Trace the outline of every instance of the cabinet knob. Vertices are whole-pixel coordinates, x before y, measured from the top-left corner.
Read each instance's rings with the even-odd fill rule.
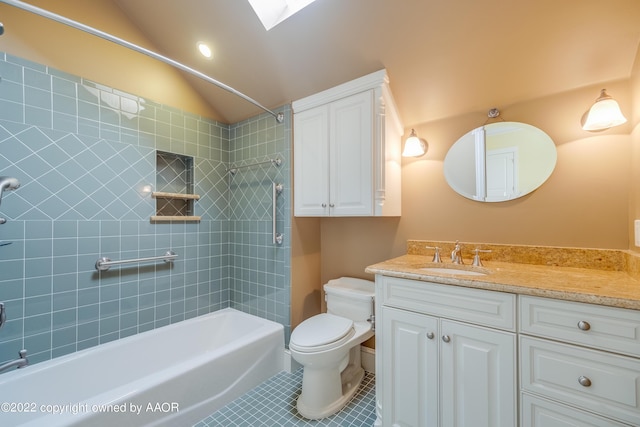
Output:
[[[321,206],[322,208],[326,208],[327,204],[326,203],[322,203]]]
[[[434,339],[435,335],[433,332],[428,332],[426,335],[427,338],[430,339]]]
[[[577,325],[580,330],[586,331],[590,330],[591,327],[589,323],[585,321],[581,320],[582,321],[579,321]]]
[[[336,206],[332,203],[330,203],[329,206],[330,208],[334,208]]]
[[[587,377],[583,376],[580,376],[578,379],[579,384],[585,387],[590,387],[592,383],[591,384],[591,380]]]
[[[445,343],[449,343],[451,339],[450,340],[450,336],[446,335],[444,335],[443,334],[442,339]]]

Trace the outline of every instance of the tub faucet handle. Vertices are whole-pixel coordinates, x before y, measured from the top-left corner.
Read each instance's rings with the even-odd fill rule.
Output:
[[[436,247],[429,246],[425,246],[426,249],[431,249],[435,250],[432,262],[436,263],[440,263],[442,262],[440,254],[440,249],[442,248],[435,246]]]
[[[488,253],[493,252],[490,250],[484,250],[477,248],[475,249],[474,250],[474,256],[472,264],[474,266],[483,266],[483,264],[480,258],[479,252]]]

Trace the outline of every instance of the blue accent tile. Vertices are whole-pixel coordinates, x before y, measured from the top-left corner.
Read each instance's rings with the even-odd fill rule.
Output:
[[[37,360],[37,354],[43,352],[50,352],[51,346],[51,332],[45,332],[35,335],[25,336],[24,343],[25,349],[28,349],[30,362],[33,360]],[[44,360],[50,358],[50,354],[46,356],[42,356]]]
[[[75,326],[54,330],[52,333],[52,346],[53,348],[71,345],[75,346],[77,338],[76,334],[76,330]]]
[[[24,298],[25,294],[24,289],[24,281],[21,277],[20,279],[0,281],[0,301],[16,300]],[[1,264],[0,268],[2,268]]]
[[[99,335],[99,321],[93,321],[91,322],[78,324],[77,329],[77,338],[79,342],[92,339],[96,339]]]
[[[24,318],[24,336],[36,335],[51,330],[51,313],[34,316],[29,316]]]

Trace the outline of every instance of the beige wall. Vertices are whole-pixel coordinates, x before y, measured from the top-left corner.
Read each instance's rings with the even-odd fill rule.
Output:
[[[582,114],[599,94],[599,86],[581,90],[510,106],[498,106],[504,119],[532,124],[547,132],[556,143],[558,154],[557,166],[548,181],[533,193],[514,201],[498,203],[478,203],[459,196],[448,187],[443,174],[443,161],[449,147],[467,131],[484,123],[486,112],[415,126],[417,133],[429,142],[429,151],[426,156],[416,159],[403,159],[403,213],[400,219],[380,218],[357,219],[339,218],[326,218],[321,221],[322,265],[321,282],[344,274],[372,279],[363,272],[367,265],[404,253],[406,239],[425,239],[451,241],[625,249],[629,248],[629,197],[631,185],[631,124],[597,134],[581,131],[579,120]],[[611,82],[606,89],[619,100],[623,110],[629,114],[631,110],[630,82]]]
[[[149,57],[100,38],[5,4],[0,4],[0,17],[6,30],[0,38],[0,50],[27,59],[131,93],[168,105],[220,121],[220,116],[188,83],[180,72],[171,66]],[[121,38],[152,51],[158,51],[110,0],[31,0],[29,3]]]
[[[634,232],[633,221],[640,218],[640,45],[639,48],[631,79],[633,109],[631,113],[628,117],[632,123],[633,130],[631,135],[632,141],[632,153],[631,157],[632,169],[629,202],[629,236],[630,248],[636,251],[640,251],[640,246],[634,245]]]
[[[437,122],[425,123],[414,127],[418,134],[429,142],[429,150],[426,156],[416,159],[403,159],[402,218],[322,218],[319,236],[315,236],[321,243],[320,274],[315,292],[320,291],[322,283],[339,276],[351,276],[374,280],[364,270],[365,266],[406,253],[406,240],[412,239],[576,247],[623,249],[633,249],[631,212],[640,219],[640,127],[638,123],[640,104],[640,73],[635,73],[633,80],[608,83],[606,87],[609,93],[616,97],[629,120],[628,124],[600,133],[587,133],[580,128],[580,117],[598,95],[601,87],[593,87],[509,106],[497,106],[505,120],[525,122],[537,126],[549,134],[557,145],[558,159],[556,168],[547,182],[531,194],[513,201],[498,203],[482,203],[471,201],[453,192],[446,183],[443,173],[443,160],[450,146],[467,131],[484,123],[487,112],[480,112]],[[294,308],[300,302],[292,299]],[[292,282],[294,290],[299,284]],[[406,128],[405,137],[411,132]],[[635,105],[635,117],[631,114]]]

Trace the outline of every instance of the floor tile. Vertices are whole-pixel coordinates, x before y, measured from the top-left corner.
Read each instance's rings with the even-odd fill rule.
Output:
[[[359,390],[345,408],[336,414],[321,420],[307,420],[299,415],[295,407],[296,400],[301,391],[302,375],[302,368],[292,373],[282,372],[278,374],[198,423],[194,427],[277,427],[321,426],[359,427],[366,426],[372,426],[375,420],[375,376],[370,373],[366,373]]]

